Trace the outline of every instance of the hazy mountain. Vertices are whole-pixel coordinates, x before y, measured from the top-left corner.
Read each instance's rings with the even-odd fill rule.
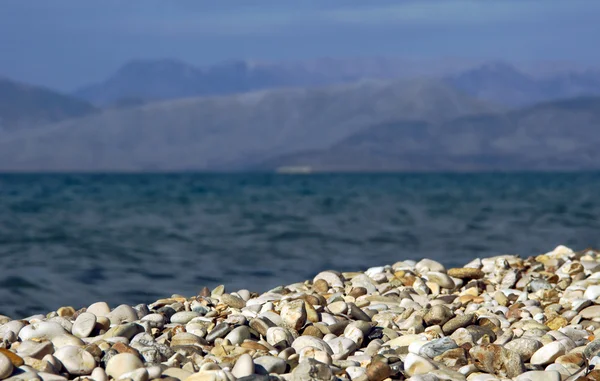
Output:
[[[8,131],[18,129],[21,127],[57,121],[69,118],[84,116],[95,112],[96,110],[92,105],[84,101],[43,88],[25,84],[7,79],[0,78],[0,131]]]
[[[465,116],[440,123],[402,119],[394,122],[379,124],[360,131],[323,150],[313,150],[286,155],[268,161],[258,168],[269,169],[285,166],[308,166],[317,171],[388,171],[493,170],[551,169],[555,170],[600,169],[600,151],[597,147],[600,143],[600,96],[556,101],[537,105],[516,111]]]
[[[135,60],[126,64],[103,82],[83,87],[75,91],[74,95],[99,105],[118,103],[123,99],[164,100],[200,96],[223,95],[267,89],[290,87],[322,86],[352,82],[360,79],[409,78],[424,76],[441,76],[469,66],[465,60],[422,60],[380,57],[367,58],[324,58],[302,61],[276,62],[252,62],[244,60],[232,60],[205,67],[198,67],[176,60],[169,59],[155,60]]]
[[[404,118],[423,120],[436,123],[467,114],[492,110],[489,106],[460,93],[439,81],[414,80],[410,81],[362,81],[351,84],[317,88],[280,89],[219,97],[193,98],[153,103],[138,107],[106,110],[102,114],[42,127],[34,132],[15,134],[0,140],[0,169],[9,170],[171,170],[192,169],[203,170],[244,168],[273,156],[306,149],[323,149],[367,127]]]
[[[490,101],[509,106],[521,106],[530,105],[541,102],[571,97],[600,95],[600,73],[590,70],[579,72],[558,72],[540,77],[536,77],[523,73],[510,64],[498,61],[485,63],[469,70],[447,77],[448,83],[460,90],[480,99]]]
[[[264,89],[292,86],[308,86],[328,83],[328,81],[317,73],[310,74],[302,68],[289,69],[283,66],[264,64],[255,64],[242,60],[229,61],[204,68],[195,67],[177,60],[137,60],[127,63],[113,75],[104,82],[84,87],[74,92],[74,95],[100,105],[110,104],[122,99],[162,100],[214,95],[224,95]]]

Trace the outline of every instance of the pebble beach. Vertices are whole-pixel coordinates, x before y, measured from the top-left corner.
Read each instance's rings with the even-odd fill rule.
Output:
[[[62,307],[46,314],[16,319],[0,315],[0,379],[57,381],[70,380],[196,381],[331,380],[369,381],[398,380],[431,381],[444,380],[492,381],[510,379],[524,381],[600,380],[600,318],[600,251],[590,249],[579,252],[560,246],[549,252],[526,258],[514,255],[478,258],[458,268],[447,268],[431,259],[397,261],[390,265],[373,267],[361,272],[323,271],[310,280],[279,287],[260,294],[245,289],[231,290],[225,285],[213,289],[203,288],[194,296],[173,295],[148,304],[111,306],[104,302],[96,302],[85,308]]]

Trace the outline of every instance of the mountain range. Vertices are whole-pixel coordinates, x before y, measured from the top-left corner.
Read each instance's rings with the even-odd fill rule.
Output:
[[[315,171],[356,171],[574,169],[600,169],[597,150],[600,121],[600,74],[593,70],[565,71],[534,75],[499,61],[489,62],[458,71],[443,65],[415,68],[400,61],[367,59],[351,63],[342,59],[297,63],[254,63],[247,61],[230,61],[206,68],[199,68],[175,60],[135,61],[128,63],[106,81],[66,94],[5,79],[0,79],[0,171],[172,171],[275,170],[281,167],[309,167]]]
[[[582,97],[545,103],[513,111],[468,115],[437,123],[420,120],[405,119],[373,126],[355,133],[324,149],[293,153],[272,159],[254,169],[272,170],[282,167],[307,167],[314,171],[481,171],[498,170],[502,171],[529,170],[600,170],[600,97]]]
[[[321,86],[343,83],[348,83],[367,78],[376,79],[403,79],[419,77],[429,77],[439,79],[460,90],[480,99],[513,107],[529,105],[540,102],[584,95],[600,95],[600,71],[562,71],[543,76],[526,73],[503,61],[490,61],[468,68],[463,64],[443,61],[441,66],[417,64],[397,59],[378,59],[346,60],[334,59],[292,63],[257,63],[241,60],[233,60],[202,68],[172,59],[152,60],[137,60],[127,63],[104,81],[78,89],[72,95],[99,106],[104,106],[122,103],[123,99],[143,102],[201,96],[224,95],[267,89],[294,87]]]
[[[494,110],[492,106],[458,92],[440,81],[427,80],[389,81],[366,80],[348,84],[317,88],[276,89],[219,97],[190,98],[152,103],[138,107],[106,110],[101,113],[57,123],[34,129],[26,129],[0,139],[0,169],[5,170],[129,170],[229,170],[242,169],[259,163],[277,155],[309,149],[323,149],[367,127],[405,118],[411,118],[436,123],[463,115]]]
[[[97,112],[97,108],[88,102],[69,95],[62,94],[45,88],[21,83],[0,77],[0,131],[5,132],[56,121],[88,115]]]

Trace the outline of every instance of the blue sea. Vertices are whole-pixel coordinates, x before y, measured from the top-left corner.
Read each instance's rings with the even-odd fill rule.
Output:
[[[196,295],[204,286],[213,287],[223,283],[230,292],[243,288],[262,292],[279,285],[310,279],[325,268],[351,272],[406,259],[433,258],[449,266],[460,266],[474,258],[502,254],[538,255],[562,244],[577,250],[600,246],[600,173],[524,173],[520,174],[329,174],[307,175],[248,174],[0,174],[0,313],[15,318],[51,311],[67,304],[79,309],[96,301],[107,301],[110,305],[147,303],[173,294]]]

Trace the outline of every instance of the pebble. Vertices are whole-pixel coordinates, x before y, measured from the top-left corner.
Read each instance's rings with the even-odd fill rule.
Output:
[[[484,278],[485,274],[482,270],[475,268],[471,268],[466,267],[462,268],[454,268],[447,270],[447,274],[451,277],[462,279],[480,279]]]
[[[281,374],[285,373],[287,366],[286,360],[277,357],[269,356],[262,356],[254,359],[255,369],[256,374],[271,374],[269,373]]]
[[[245,340],[249,339],[251,336],[251,334],[248,327],[246,326],[239,326],[230,331],[225,337],[225,339],[229,341],[231,344],[235,345],[239,345]]]
[[[80,338],[89,337],[93,330],[96,324],[97,319],[95,315],[89,312],[82,312],[77,318],[74,323],[72,327],[72,334]]]
[[[106,372],[108,376],[117,379],[122,375],[129,372],[133,371],[144,366],[141,360],[136,356],[132,354],[128,353],[121,353],[115,355],[108,360],[106,367]]]
[[[433,363],[425,358],[414,354],[410,352],[406,357],[404,361],[404,368],[406,372],[409,376],[425,374],[438,368]]]
[[[447,351],[458,348],[457,344],[449,337],[445,337],[439,339],[433,340],[424,344],[419,350],[419,354],[428,358],[433,359],[436,357],[441,355]]]
[[[362,272],[323,271],[310,281],[277,287],[260,295],[246,290],[227,293],[223,285],[188,298],[178,295],[135,306],[121,305],[112,310],[105,302],[98,302],[78,311],[68,306],[20,320],[0,316],[0,374],[10,380],[26,378],[56,381],[91,378],[95,381],[124,380],[255,381],[301,381],[305,380],[380,381],[406,378],[417,381],[491,381],[511,379],[537,381],[600,380],[600,370],[586,368],[600,366],[600,287],[600,252],[593,250],[575,252],[562,246],[544,254],[505,255],[474,260],[462,268],[445,269],[439,262],[427,259],[398,261],[391,266],[376,266]]]
[[[9,357],[2,353],[0,353],[0,379],[8,378],[12,373],[14,369],[14,365]]]
[[[66,370],[72,375],[89,375],[96,366],[96,362],[93,356],[88,351],[76,346],[64,346],[54,353],[54,357],[58,359]]]
[[[541,348],[536,351],[532,356],[530,360],[531,364],[536,365],[546,365],[550,363],[555,361],[558,357],[565,354],[565,348],[563,344],[559,341],[555,341],[545,345]]]
[[[234,376],[238,378],[249,376],[254,374],[255,368],[254,363],[252,358],[253,357],[246,353],[240,356],[235,363],[235,364],[231,371]]]
[[[524,361],[529,361],[535,352],[540,349],[543,345],[540,341],[532,339],[522,338],[518,338],[514,340],[507,343],[504,347],[515,352],[519,354]]]

